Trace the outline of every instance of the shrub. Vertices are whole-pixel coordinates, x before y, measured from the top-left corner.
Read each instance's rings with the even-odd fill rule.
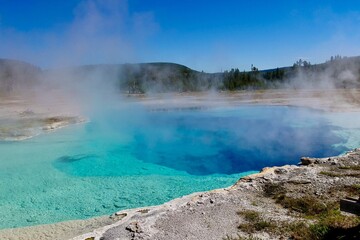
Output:
[[[260,219],[260,214],[258,212],[250,210],[244,210],[246,211],[241,211],[237,212],[237,214],[243,216],[246,221],[252,222],[259,221]]]
[[[276,226],[270,222],[265,220],[261,218],[259,213],[255,211],[250,210],[246,210],[244,211],[240,211],[237,213],[245,218],[243,219],[247,221],[247,223],[243,223],[238,226],[238,228],[244,232],[249,233],[253,233],[257,231],[269,230],[269,231],[273,230]]]
[[[278,183],[266,183],[264,187],[264,195],[267,197],[272,197],[277,198],[277,197],[285,194],[286,192],[285,188],[280,184]]]
[[[325,204],[323,201],[321,201],[314,197],[310,196],[305,196],[301,198],[293,198],[284,196],[283,198],[278,198],[277,202],[283,206],[283,207],[311,216],[321,214],[329,210],[330,206]]]

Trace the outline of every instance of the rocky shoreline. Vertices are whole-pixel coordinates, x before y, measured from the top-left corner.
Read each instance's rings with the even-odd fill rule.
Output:
[[[354,215],[344,214],[339,211],[339,200],[347,196],[358,196],[360,187],[360,149],[355,149],[342,156],[326,158],[303,158],[300,166],[290,165],[262,169],[260,173],[244,177],[231,187],[200,193],[195,193],[169,202],[159,206],[120,211],[111,216],[122,219],[110,224],[72,239],[77,240],[92,239],[96,240],[125,239],[245,239],[315,239],[313,236],[321,238],[338,231],[347,236],[346,230],[356,228],[360,222],[360,218]]]

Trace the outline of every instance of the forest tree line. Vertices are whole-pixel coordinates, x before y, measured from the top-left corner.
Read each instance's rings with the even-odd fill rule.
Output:
[[[241,71],[237,68],[233,68],[224,72],[210,73],[196,71],[183,65],[171,63],[116,64],[108,64],[88,65],[66,69],[50,70],[43,70],[30,64],[19,61],[0,59],[0,93],[9,92],[21,86],[26,89],[34,85],[39,84],[38,78],[44,79],[58,75],[63,76],[63,72],[67,72],[67,77],[82,84],[86,84],[87,79],[99,78],[103,82],[117,83],[115,87],[120,91],[132,94],[152,92],[192,92],[212,90],[232,91],[237,90],[249,90],[290,87],[300,88],[305,86],[316,87],[320,85],[321,80],[326,79],[330,79],[336,88],[360,87],[360,57],[342,57],[337,55],[332,57],[324,63],[318,64],[312,64],[308,61],[299,59],[290,67],[284,67],[265,70],[260,70],[252,64],[250,71]]]

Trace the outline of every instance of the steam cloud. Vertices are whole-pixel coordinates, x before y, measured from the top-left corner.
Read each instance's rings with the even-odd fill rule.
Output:
[[[135,61],[141,61],[141,58],[136,49],[141,49],[140,46],[146,45],[146,41],[153,33],[157,31],[158,27],[152,14],[148,12],[140,12],[133,14],[129,14],[127,0],[87,0],[80,3],[74,11],[74,17],[71,23],[58,26],[54,26],[54,30],[45,32],[39,31],[23,32],[10,29],[6,29],[0,28],[1,39],[0,40],[0,51],[3,57],[13,59],[19,59],[30,62],[37,65],[49,68],[57,68],[63,66],[71,66],[81,64],[88,64],[101,62],[106,63],[119,63]]]

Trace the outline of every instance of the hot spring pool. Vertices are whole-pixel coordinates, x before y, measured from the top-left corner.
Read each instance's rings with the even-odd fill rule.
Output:
[[[231,186],[240,177],[257,171],[266,166],[296,164],[301,156],[309,156],[320,157],[340,154],[348,149],[350,137],[358,145],[358,138],[351,135],[358,132],[358,125],[347,128],[336,123],[337,115],[299,108],[281,106],[253,106],[175,111],[148,111],[132,106],[97,112],[91,116],[91,122],[64,128],[50,134],[45,134],[25,141],[0,143],[0,228],[7,228],[49,223],[73,219],[80,219],[112,213],[124,209],[159,204],[180,196],[195,192]]]

